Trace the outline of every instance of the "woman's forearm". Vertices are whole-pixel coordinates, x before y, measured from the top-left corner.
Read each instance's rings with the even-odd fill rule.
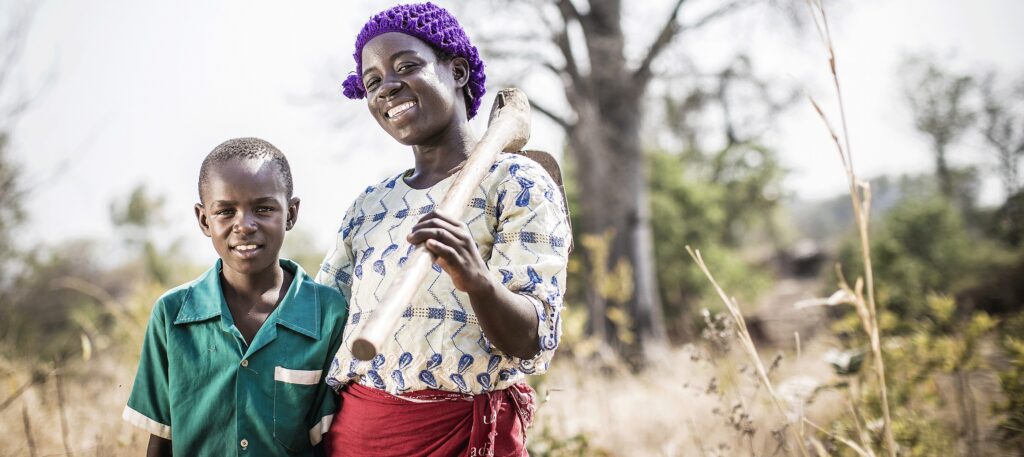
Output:
[[[505,353],[524,359],[530,359],[539,352],[538,318],[535,307],[529,299],[522,295],[514,293],[492,278],[484,287],[468,292],[472,306],[484,333],[493,345]]]

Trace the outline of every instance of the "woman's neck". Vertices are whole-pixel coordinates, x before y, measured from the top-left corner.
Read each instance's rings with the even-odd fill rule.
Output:
[[[468,121],[454,123],[439,135],[436,140],[426,144],[414,145],[413,150],[415,161],[415,167],[411,176],[406,177],[405,182],[413,188],[425,188],[430,187],[448,177],[458,170],[460,166],[466,159],[477,141],[470,128]]]

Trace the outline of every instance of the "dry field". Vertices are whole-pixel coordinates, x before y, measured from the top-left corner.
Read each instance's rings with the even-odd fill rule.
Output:
[[[537,381],[540,404],[536,423],[530,432],[531,448],[535,455],[633,455],[656,456],[697,455],[750,455],[751,448],[758,455],[772,455],[779,445],[772,435],[785,420],[776,414],[742,355],[734,349],[726,354],[712,355],[708,344],[666,350],[653,358],[652,366],[635,375],[624,364],[590,364],[562,356],[548,374]],[[8,361],[2,366],[3,386],[0,392],[4,410],[0,413],[0,456],[86,455],[91,456],[142,456],[148,436],[123,422],[119,417],[129,392],[135,368],[133,361],[116,362],[112,357],[97,356],[88,361],[72,362],[61,377],[51,375],[25,389],[32,376]],[[786,354],[771,372],[780,395],[791,400],[791,407],[801,407],[813,388],[829,382],[832,372],[821,356],[828,344],[814,342],[807,346],[798,361],[795,354]],[[842,408],[837,394],[820,394],[805,412],[811,418],[825,424]]]

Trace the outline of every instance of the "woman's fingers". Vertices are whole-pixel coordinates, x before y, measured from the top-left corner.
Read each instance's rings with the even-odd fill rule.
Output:
[[[461,265],[462,263],[458,251],[451,247],[433,239],[428,239],[425,244],[426,249],[434,255],[436,263],[444,269],[447,270],[450,265]]]
[[[454,231],[458,230],[462,226],[461,222],[453,222],[437,216],[431,216],[435,213],[430,213],[415,224],[412,228],[413,232],[422,228],[439,227]]]
[[[445,228],[434,227],[432,228],[424,228],[413,231],[408,237],[408,241],[412,244],[418,244],[430,240],[435,240],[450,246],[461,246],[462,244],[461,240],[454,234]]]
[[[478,249],[466,224],[436,212],[430,212],[415,224],[407,239],[412,244],[422,244],[432,256],[434,263],[450,275],[456,288],[463,291],[475,290],[489,281],[486,264],[480,256]]]
[[[433,210],[423,216],[420,220],[420,223],[429,219],[438,219],[446,222],[452,225],[458,225],[462,223],[457,219],[439,211]]]
[[[435,212],[429,213],[412,228],[412,232],[407,238],[410,243],[416,244],[430,238],[436,238],[443,241],[448,244],[458,244],[465,248],[469,248],[473,241],[470,235],[468,228],[464,223],[457,221],[454,222]],[[454,239],[449,239],[434,235],[441,233],[443,231],[451,235]]]

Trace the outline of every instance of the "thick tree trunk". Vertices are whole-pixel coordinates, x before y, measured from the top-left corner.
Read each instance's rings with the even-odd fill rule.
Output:
[[[588,80],[589,84],[567,88],[570,103],[577,115],[575,125],[568,131],[570,153],[577,164],[575,171],[581,195],[580,231],[586,234],[612,233],[609,249],[608,265],[601,266],[610,270],[624,259],[631,268],[633,289],[631,295],[623,305],[632,322],[630,330],[642,347],[663,342],[666,336],[654,265],[653,248],[645,162],[640,139],[641,105],[646,83],[636,81],[623,56],[624,40],[620,26],[620,3],[615,0],[595,1],[590,4],[590,12],[583,18],[591,70]],[[599,291],[600,284],[587,284],[588,306],[591,312],[590,330],[618,348],[622,346],[606,317],[609,306],[608,300]]]

